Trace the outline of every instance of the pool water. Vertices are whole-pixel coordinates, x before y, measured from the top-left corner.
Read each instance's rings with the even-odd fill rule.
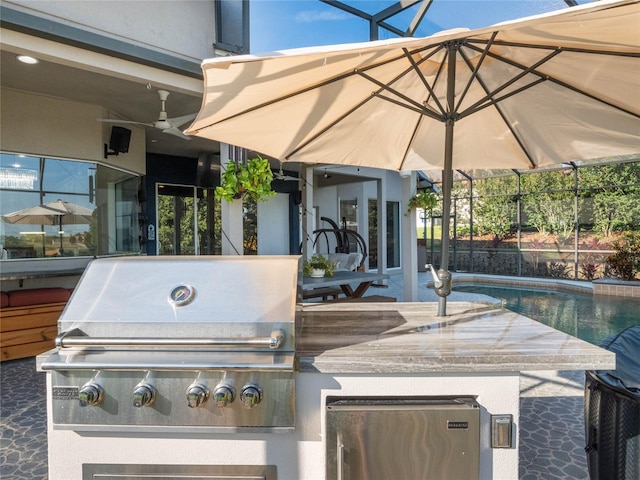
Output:
[[[461,292],[484,294],[501,300],[505,308],[528,317],[566,333],[596,345],[611,334],[619,332],[630,326],[640,325],[640,299],[621,297],[596,295],[571,291],[538,289],[527,287],[513,287],[474,285],[456,285],[453,290]]]

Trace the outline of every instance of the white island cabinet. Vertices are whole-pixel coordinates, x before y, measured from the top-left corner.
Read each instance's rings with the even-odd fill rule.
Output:
[[[392,442],[396,455],[405,455],[404,445],[425,442],[427,451],[411,461],[447,462],[440,450],[433,454],[428,447],[438,428],[446,434],[467,435],[476,443],[477,457],[465,450],[453,452],[472,465],[470,471],[480,479],[518,479],[518,461],[520,372],[547,370],[595,370],[615,368],[615,354],[493,305],[449,302],[447,317],[438,317],[436,303],[345,303],[306,304],[296,325],[295,428],[276,431],[202,433],[196,428],[178,433],[119,431],[89,433],[54,428],[49,415],[49,440],[50,480],[90,477],[89,472],[129,472],[132,479],[164,469],[174,478],[210,478],[248,478],[265,478],[281,480],[320,480],[353,478],[354,471],[367,467],[367,455],[378,455],[381,442]],[[448,402],[465,406],[465,417],[444,413],[411,422],[406,431],[391,416],[381,420],[369,416],[370,406],[380,401],[388,414],[389,400],[441,407]],[[356,425],[358,434],[329,425],[331,402],[343,402],[341,415],[354,401],[365,402],[365,425]],[[494,426],[494,442],[507,442],[507,448],[492,447],[492,418],[505,422]],[[432,418],[443,418],[447,426],[429,427]],[[356,453],[364,458],[354,467]],[[387,437],[391,428],[395,438]]]

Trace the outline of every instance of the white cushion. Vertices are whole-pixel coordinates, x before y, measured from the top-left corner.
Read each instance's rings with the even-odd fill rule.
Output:
[[[335,264],[335,271],[356,271],[362,259],[362,254],[358,253],[329,253],[328,256],[324,254],[328,259],[331,262]]]

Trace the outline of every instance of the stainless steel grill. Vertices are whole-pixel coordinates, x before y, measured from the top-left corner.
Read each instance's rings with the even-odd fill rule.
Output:
[[[226,432],[292,429],[295,423],[294,338],[299,257],[263,256],[259,257],[138,257],[99,259],[89,265],[59,321],[59,334],[54,352],[41,359],[40,368],[51,374],[52,415],[54,428],[84,431],[148,431]]]

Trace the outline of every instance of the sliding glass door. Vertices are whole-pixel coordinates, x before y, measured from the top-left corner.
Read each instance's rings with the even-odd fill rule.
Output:
[[[219,253],[219,246],[216,241],[215,228],[217,224],[213,189],[188,186],[165,184],[158,184],[156,197],[157,215],[157,251],[159,255],[209,255]]]

